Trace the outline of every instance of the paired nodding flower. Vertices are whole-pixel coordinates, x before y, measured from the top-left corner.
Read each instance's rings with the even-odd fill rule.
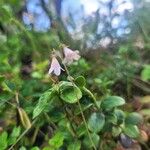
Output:
[[[55,55],[53,55],[52,58],[52,60],[50,68],[48,73],[50,74],[54,73],[57,77],[58,76],[61,74],[61,70],[64,70],[60,65],[58,61],[59,60],[57,60]]]
[[[63,50],[64,55],[64,59],[63,61],[64,63],[69,65],[69,64],[73,63],[74,60],[78,60],[80,58],[79,51],[75,50],[77,51],[74,51],[68,48],[69,47],[64,47]],[[53,54],[52,57],[51,65],[48,73],[50,74],[54,73],[57,77],[58,76],[61,74],[61,70],[64,70],[60,65],[57,59],[56,60],[56,55]]]
[[[80,56],[79,53],[79,51],[75,50],[77,51],[73,51],[67,47],[64,47],[63,50],[65,58],[64,59],[64,63],[69,65],[69,64],[73,63],[74,60],[79,60]]]

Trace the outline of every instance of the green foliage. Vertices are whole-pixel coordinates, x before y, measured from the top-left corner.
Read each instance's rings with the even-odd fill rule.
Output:
[[[7,148],[8,142],[7,140],[8,136],[7,131],[6,133],[5,131],[1,133],[0,136],[0,146],[1,150],[5,150]]]
[[[27,1],[7,0],[1,0],[0,3],[0,150],[9,149],[12,145],[14,150],[58,150],[65,149],[69,150],[92,149],[103,147],[103,150],[116,149],[120,135],[123,134],[138,141],[140,133],[139,126],[141,122],[147,124],[142,117],[149,118],[150,111],[148,107],[149,100],[140,100],[143,108],[138,112],[133,112],[133,109],[128,100],[132,100],[135,95],[146,95],[145,89],[149,84],[150,76],[149,55],[149,25],[146,13],[142,13],[142,6],[130,12],[122,14],[124,19],[129,23],[122,31],[128,29],[132,31],[128,34],[118,35],[118,29],[113,29],[111,26],[114,18],[110,19],[109,16],[101,16],[102,22],[99,22],[100,12],[98,9],[92,16],[85,18],[81,34],[84,36],[80,39],[76,34],[72,37],[66,26],[56,14],[52,12],[52,19],[54,15],[54,21],[50,20],[51,24],[51,28],[44,32],[36,30],[35,20],[28,25],[26,25],[22,18],[32,19],[35,15],[24,13],[27,5]],[[57,59],[64,70],[59,77],[47,74],[49,63],[49,54],[56,48],[60,54]],[[63,51],[61,47],[62,43],[69,45],[81,52],[82,58],[74,62],[65,68],[64,57]],[[111,39],[110,43],[105,47],[99,44],[106,38]],[[133,23],[139,27],[141,32],[137,33],[137,28],[132,27]],[[98,34],[99,28],[102,23],[102,32]],[[133,15],[132,19],[128,19],[127,14]],[[76,29],[76,21],[71,23]],[[150,10],[145,7],[146,2],[143,2],[144,9]],[[126,99],[127,107],[123,107]],[[71,21],[69,16],[66,23]],[[113,15],[118,18],[118,13]],[[51,12],[47,15],[51,18]],[[137,24],[137,17],[139,19]]]
[[[99,134],[93,133],[91,134],[91,138],[95,146],[97,147],[100,141],[100,137],[97,135]],[[83,143],[86,149],[88,148],[89,149],[93,147],[93,145],[88,143],[91,143],[91,141],[89,137],[87,136],[86,136],[83,141]]]
[[[1,75],[0,76],[0,84],[2,84],[2,83],[5,79],[5,77]]]
[[[37,147],[34,147],[30,150],[41,150]]]
[[[128,124],[123,128],[123,132],[127,135],[132,138],[137,138],[138,137],[140,133],[138,127],[135,125]]]
[[[14,127],[10,135],[7,135],[9,134],[5,131],[0,134],[0,146],[1,150],[4,150],[9,146],[15,143],[20,134],[21,130],[21,128],[19,127]]]
[[[0,21],[7,21],[5,22],[9,21],[9,20],[12,16],[12,11],[10,6],[8,5],[1,5],[0,7],[0,11],[1,17]]]
[[[82,95],[82,93],[79,88],[75,85],[74,84],[74,83],[63,81],[59,84],[59,86],[60,96],[62,100],[64,100],[66,102],[71,103],[75,103],[79,100],[81,99]]]
[[[53,90],[55,89],[51,89],[42,94],[40,98],[38,103],[37,104],[33,112],[33,118],[37,117],[45,108],[49,102],[51,102],[52,99],[55,91]]]
[[[67,150],[80,150],[81,148],[81,142],[80,141],[76,141],[68,145]]]
[[[86,85],[86,81],[84,77],[82,76],[78,76],[75,80],[76,85],[80,87],[82,87]]]
[[[141,75],[142,79],[146,81],[150,80],[150,65],[145,65],[143,71],[142,69]]]
[[[58,132],[49,140],[49,144],[51,148],[52,149],[50,150],[55,149],[53,150],[58,149],[63,145],[64,138],[65,138],[63,133],[62,132]]]
[[[18,149],[21,150],[25,150],[27,149],[23,146],[22,146]]]
[[[21,132],[21,128],[19,127],[14,127],[11,134],[10,135],[9,139],[8,140],[8,145],[10,145],[14,144]]]
[[[104,110],[109,110],[115,107],[120,106],[124,104],[125,104],[125,100],[122,98],[118,96],[110,96],[108,97],[107,97],[102,101],[101,106]]]
[[[112,134],[114,137],[118,137],[122,131],[123,130],[119,127],[115,127],[115,125],[112,129]]]
[[[101,113],[92,113],[88,121],[88,126],[91,131],[97,133],[102,130],[103,127],[105,123],[105,116]]]
[[[135,112],[134,112],[132,113],[131,113],[126,117],[125,122],[126,124],[130,124],[137,125],[141,123],[142,123],[143,118],[142,117],[141,115]]]
[[[124,122],[125,118],[125,114],[122,110],[118,109],[115,109],[114,113],[117,118],[117,123],[120,124]]]
[[[13,95],[10,93],[6,91],[0,94],[0,106],[4,104],[6,102],[12,99]]]

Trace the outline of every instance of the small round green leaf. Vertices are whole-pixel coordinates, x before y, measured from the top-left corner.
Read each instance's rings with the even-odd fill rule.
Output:
[[[63,133],[59,131],[57,132],[56,133],[49,141],[49,144],[50,146],[56,148],[54,149],[59,149],[63,144],[64,138],[65,138]]]
[[[81,142],[80,141],[76,141],[70,144],[69,145],[67,148],[67,150],[80,150],[81,148]]]
[[[108,115],[107,115],[106,119],[108,122],[109,123],[116,124],[117,122],[117,116],[114,114],[110,114]]]
[[[8,144],[8,133],[5,131],[1,133],[0,136],[0,148],[1,150],[5,150],[7,148]]]
[[[66,102],[69,103],[76,103],[80,98],[81,100],[82,94],[82,93],[78,87],[74,84],[70,82],[63,81],[62,83],[61,81],[59,88],[60,94],[60,98]]]
[[[105,118],[104,114],[100,113],[93,113],[90,117],[88,121],[88,126],[89,130],[91,130],[93,132],[97,133],[102,130],[103,127],[105,123]]]
[[[117,117],[117,123],[120,124],[124,122],[125,118],[125,114],[122,110],[118,109],[114,109],[116,110],[114,112]]]
[[[75,80],[75,84],[80,87],[81,87],[85,86],[86,82],[85,78],[82,76],[78,76]]]
[[[124,134],[125,134],[130,137],[133,138],[137,138],[138,137],[140,132],[139,131],[138,127],[135,125],[128,124],[128,126],[127,124],[123,130]]]
[[[99,142],[100,138],[96,133],[91,133],[93,134],[90,134],[92,140],[95,147],[97,147]],[[92,148],[93,146],[90,139],[89,138],[88,134],[84,139],[83,141],[83,145],[87,148]]]
[[[110,96],[106,98],[102,101],[101,106],[103,109],[108,110],[118,106],[120,106],[124,104],[125,104],[125,100],[122,98],[118,96]]]
[[[36,146],[31,149],[32,150],[41,150]]]
[[[141,122],[142,122],[143,119],[141,115],[135,112],[131,113],[126,117],[125,122],[126,124],[130,124],[137,125]]]
[[[115,137],[119,136],[120,132],[121,134],[122,129],[119,127],[114,127],[116,126],[112,127],[112,135]]]

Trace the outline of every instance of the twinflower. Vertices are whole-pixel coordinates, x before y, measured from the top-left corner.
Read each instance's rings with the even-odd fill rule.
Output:
[[[52,60],[50,68],[48,74],[52,74],[53,73],[57,76],[59,76],[61,74],[61,70],[64,70],[60,65],[58,61],[54,55],[52,56]]]
[[[64,56],[65,56],[64,59],[64,63],[69,64],[70,64],[75,60],[79,60],[80,57],[79,52],[78,50],[74,51],[68,48],[69,47],[65,47],[63,48]]]

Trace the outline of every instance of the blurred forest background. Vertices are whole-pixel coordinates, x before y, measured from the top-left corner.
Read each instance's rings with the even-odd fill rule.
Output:
[[[5,127],[10,132],[16,123],[14,112],[9,103],[14,101],[11,91],[19,91],[20,97],[20,104],[25,110],[30,117],[39,97],[51,84],[48,73],[50,62],[50,54],[53,48],[59,49],[61,43],[67,45],[72,49],[79,50],[82,58],[77,62],[73,63],[69,68],[71,74],[75,77],[82,75],[87,78],[87,86],[94,92],[99,94],[95,96],[100,97],[108,95],[118,95],[124,97],[127,103],[123,109],[130,111],[135,111],[140,112],[144,117],[146,123],[140,127],[149,138],[150,136],[150,51],[150,0],[0,0],[0,84],[0,133]],[[149,143],[146,139],[147,145],[142,146],[147,148]],[[41,144],[40,141],[33,142]],[[41,129],[44,133],[46,129]],[[60,78],[64,79],[63,74]]]
[[[149,83],[148,82],[150,78],[149,68],[150,70],[149,61],[149,35],[150,29],[149,24],[150,2],[147,0],[135,0],[131,1],[119,0],[97,0],[91,1],[81,0],[77,1],[67,0],[55,0],[51,1],[45,0],[17,1],[15,0],[1,1],[0,15],[1,14],[0,22],[1,60],[0,69],[1,73],[6,73],[10,76],[9,72],[21,74],[24,77],[31,77],[37,79],[41,79],[45,76],[45,72],[48,68],[48,63],[50,51],[54,48],[58,49],[61,42],[69,46],[73,49],[78,49],[83,57],[84,58],[81,62],[81,68],[73,73],[85,75],[89,78],[89,84],[93,85],[94,90],[99,89],[100,88],[93,84],[99,82],[102,84],[101,90],[108,89],[114,90],[118,93],[128,95],[129,100],[134,96],[143,96],[149,92]]]

